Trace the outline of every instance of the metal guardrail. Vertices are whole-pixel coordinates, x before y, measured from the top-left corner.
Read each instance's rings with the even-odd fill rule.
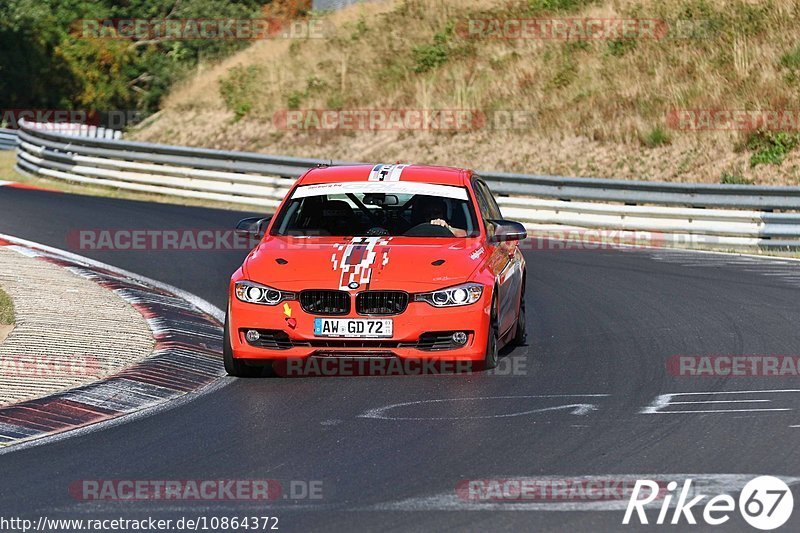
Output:
[[[0,150],[12,150],[16,148],[17,144],[17,131],[12,129],[0,128]]]
[[[567,232],[605,230],[621,232],[620,239],[639,238],[644,233],[656,233],[663,244],[737,249],[800,249],[800,187],[783,187],[670,183],[479,172],[496,194],[505,216],[522,221],[532,230],[559,235]],[[56,179],[147,192],[265,207],[276,207],[296,178],[308,169],[321,164],[344,164],[348,162],[196,148],[121,140],[117,138],[89,137],[76,132],[54,131],[23,121],[18,134],[17,169],[24,173]]]

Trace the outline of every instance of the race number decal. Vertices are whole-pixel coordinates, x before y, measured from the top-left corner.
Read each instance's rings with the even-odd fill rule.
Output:
[[[403,169],[408,166],[407,164],[399,165],[386,165],[378,164],[373,167],[368,178],[368,181],[399,181]]]

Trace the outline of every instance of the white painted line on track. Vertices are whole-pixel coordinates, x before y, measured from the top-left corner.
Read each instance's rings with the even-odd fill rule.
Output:
[[[731,413],[754,412],[786,411],[791,411],[794,409],[788,408],[757,408],[755,409],[718,409],[696,410],[688,410],[666,411],[659,411],[658,414],[693,414],[716,413]]]
[[[685,402],[671,402],[670,405],[691,405],[704,404],[737,403],[750,403],[765,402],[769,403],[771,400],[761,399],[754,399],[752,400],[713,400],[694,402],[687,401]]]
[[[559,410],[569,410],[571,414],[581,416],[586,415],[597,409],[596,405],[591,403],[570,403],[565,405],[540,407],[509,413],[486,415],[449,416],[413,417],[392,416],[387,414],[388,410],[409,406],[418,406],[424,404],[438,404],[452,402],[463,402],[478,401],[484,404],[489,401],[496,400],[558,399],[577,398],[604,398],[611,395],[605,394],[578,394],[574,395],[534,395],[451,398],[420,400],[390,404],[382,407],[370,409],[360,414],[358,418],[393,420],[412,420],[416,421],[433,420],[458,420],[514,417]]]
[[[708,255],[710,260],[716,260],[725,261],[729,264],[736,264],[737,261],[750,264],[757,261],[761,261],[776,262],[781,261],[787,264],[796,264],[800,263],[800,258],[780,256],[764,255],[734,252],[727,252],[712,250],[683,249],[679,248],[668,248],[648,247],[640,246],[639,248],[645,249],[654,252],[659,252],[670,253],[674,255],[683,254],[687,255],[696,254],[701,254]],[[629,246],[635,250],[636,246]]]
[[[756,395],[763,394],[800,393],[800,389],[778,389],[776,390],[759,390],[725,391],[696,392],[674,393],[663,394],[656,397],[651,404],[641,409],[640,414],[670,414],[693,413],[729,413],[775,411],[790,411],[794,408],[763,408],[741,409],[722,409],[693,411],[683,410],[668,411],[664,409],[674,405],[698,405],[728,403],[748,403],[757,401],[770,402],[774,400],[761,398],[742,400],[705,400],[673,402],[673,398],[679,397],[716,396],[749,394]]]

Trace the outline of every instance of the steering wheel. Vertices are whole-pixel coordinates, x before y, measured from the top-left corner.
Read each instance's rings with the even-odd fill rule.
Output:
[[[367,236],[387,236],[390,234],[388,230],[384,228],[376,226],[369,229],[366,233]]]
[[[434,224],[426,223],[421,223],[411,228],[404,233],[404,236],[431,237],[452,237],[455,235],[448,228]]]

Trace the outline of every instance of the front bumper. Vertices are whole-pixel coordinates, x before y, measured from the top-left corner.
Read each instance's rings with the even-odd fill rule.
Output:
[[[306,313],[297,301],[286,302],[291,313],[292,328],[283,303],[276,306],[270,306],[246,303],[239,300],[232,294],[229,300],[229,323],[232,352],[235,358],[253,361],[261,361],[316,357],[394,357],[406,359],[482,361],[484,357],[490,318],[491,291],[485,290],[480,300],[472,305],[447,308],[436,308],[424,302],[410,302],[403,313],[390,316],[368,317],[354,313],[330,318],[387,318],[393,320],[393,337],[380,339],[321,337],[314,335],[314,319],[325,316]],[[463,331],[469,332],[467,342],[463,346],[445,349],[430,350],[425,333]],[[265,343],[268,347],[251,344],[245,339],[245,332],[250,329],[278,332],[279,343]]]

